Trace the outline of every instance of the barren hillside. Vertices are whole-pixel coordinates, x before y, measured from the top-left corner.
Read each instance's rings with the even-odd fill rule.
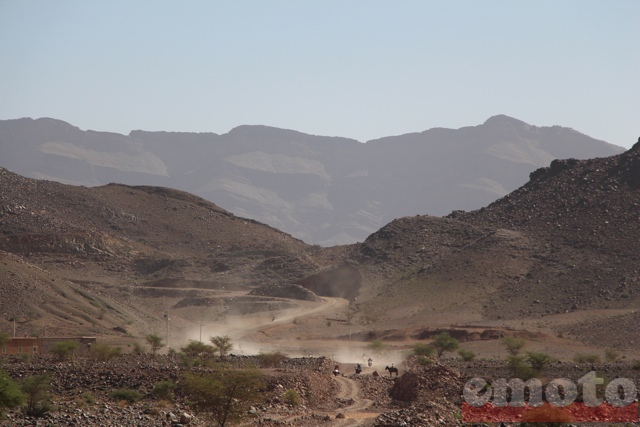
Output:
[[[47,313],[54,317],[62,316],[53,306],[61,295],[70,298],[65,304],[76,304],[70,295],[89,293],[80,310],[84,312],[84,321],[69,317],[69,328],[85,326],[91,323],[86,317],[107,316],[113,328],[135,320],[143,327],[145,313],[151,313],[157,321],[168,308],[184,309],[184,316],[196,315],[198,307],[213,309],[215,317],[226,310],[246,311],[241,297],[231,304],[215,292],[245,292],[254,287],[288,285],[333,263],[329,251],[309,246],[286,234],[254,221],[237,217],[209,202],[184,192],[156,187],[131,187],[118,185],[90,188],[65,185],[53,182],[27,179],[0,168],[0,249],[15,255],[6,257],[2,288],[6,298],[1,299],[0,312],[12,317],[16,314],[35,322]],[[106,302],[89,301],[97,295],[131,307],[133,319],[119,318]],[[266,296],[247,299],[248,306],[264,305],[287,306],[279,299],[271,300]],[[57,286],[70,286],[73,281],[76,291],[48,291],[54,280]],[[22,264],[37,270],[39,276],[15,270]],[[36,327],[25,320],[24,329],[30,331]],[[12,280],[17,274],[22,280]]]
[[[633,324],[640,301],[640,144],[620,155],[599,159],[553,161],[551,166],[535,171],[526,185],[485,208],[468,213],[457,211],[444,218],[417,216],[395,220],[372,235],[351,254],[360,264],[364,282],[369,283],[358,300],[359,312],[373,330],[378,325],[416,328],[420,325],[447,327],[454,325],[500,325],[525,329],[545,330],[603,347],[609,346],[636,351],[640,348]]]
[[[350,350],[364,348],[372,338],[383,338],[399,350],[445,329],[481,352],[491,352],[481,344],[509,333],[570,353],[583,346],[616,348],[633,353],[639,350],[634,325],[639,304],[640,150],[639,145],[620,155],[601,159],[557,161],[533,173],[527,185],[481,210],[468,213],[457,211],[444,218],[422,215],[393,220],[361,244],[328,248],[313,247],[263,224],[237,217],[194,195],[166,188],[113,185],[89,188],[29,179],[1,170],[0,249],[12,253],[15,261],[39,270],[46,278],[38,279],[31,273],[19,273],[22,282],[11,281],[17,299],[13,306],[40,314],[22,318],[24,330],[36,328],[36,320],[50,316],[70,322],[65,328],[87,325],[82,316],[96,316],[96,307],[103,307],[102,315],[114,328],[127,322],[140,333],[164,330],[163,313],[170,312],[175,341],[194,338],[199,324],[201,333],[229,333],[256,348],[267,346],[328,354],[348,344]],[[45,302],[68,293],[59,291],[30,299],[21,289],[45,289],[53,278],[72,282],[78,296],[88,292],[80,311],[67,319]],[[614,329],[622,325],[626,339],[617,339]],[[0,312],[7,312],[8,300],[3,299]],[[2,272],[10,277],[17,267]],[[91,299],[106,299],[93,305]]]

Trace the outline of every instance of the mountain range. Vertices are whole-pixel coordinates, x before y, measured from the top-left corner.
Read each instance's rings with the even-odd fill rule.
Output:
[[[185,191],[201,197],[240,217],[251,218],[286,232],[308,243],[329,246],[362,241],[395,218],[420,214],[443,216],[455,210],[471,210],[483,207],[526,183],[530,173],[556,159],[605,157],[621,153],[625,149],[589,137],[571,129],[559,126],[537,127],[503,115],[490,117],[484,124],[456,129],[434,128],[423,132],[383,138],[362,143],[348,138],[317,136],[265,126],[240,126],[225,134],[133,131],[128,135],[79,129],[66,122],[49,118],[6,120],[0,121],[0,166],[24,176],[75,185],[96,186],[112,183],[169,187]]]
[[[249,322],[252,342],[257,345],[320,346],[329,353],[336,345],[331,340],[366,342],[378,337],[397,346],[431,337],[437,331],[447,330],[480,353],[491,354],[482,342],[508,334],[530,338],[532,345],[561,357],[572,351],[610,347],[640,358],[637,324],[640,318],[640,142],[624,153],[602,158],[557,160],[532,172],[526,184],[485,207],[469,212],[455,211],[444,217],[420,214],[394,219],[360,243],[325,248],[308,244],[270,226],[231,213],[198,196],[165,187],[113,184],[95,187],[72,186],[51,181],[30,179],[0,168],[0,275],[0,313],[18,320],[19,333],[38,333],[42,330],[95,334],[107,329],[113,339],[130,340],[164,328],[163,313],[169,313],[176,332],[170,339],[184,341],[199,322],[239,330],[227,322]],[[0,331],[12,327],[0,321]]]

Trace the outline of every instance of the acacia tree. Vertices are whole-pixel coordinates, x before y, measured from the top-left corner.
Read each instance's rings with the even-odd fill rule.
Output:
[[[22,390],[25,394],[27,398],[26,413],[33,416],[41,416],[50,411],[51,407],[49,392],[51,385],[51,376],[47,374],[42,374],[25,378],[22,384]]]
[[[524,339],[512,337],[505,337],[502,341],[503,345],[505,346],[508,353],[512,356],[517,356],[520,351],[525,345],[526,343]]]
[[[458,349],[459,345],[458,340],[450,336],[449,332],[443,332],[435,336],[434,336],[432,345],[436,350],[438,357],[442,357],[443,353],[447,351],[452,352]]]
[[[258,369],[245,369],[243,370],[225,370],[212,373],[203,376],[187,374],[184,383],[185,391],[195,408],[199,411],[211,414],[219,427],[224,427],[227,423],[239,421],[246,415],[246,407],[259,401],[260,391],[264,386],[263,376]]]
[[[217,349],[221,357],[223,357],[233,348],[233,344],[231,342],[231,338],[226,335],[224,336],[218,336],[210,337],[210,340]]]
[[[164,346],[164,344],[161,337],[155,334],[150,334],[146,336],[146,339],[148,343],[151,347],[153,355],[155,356],[158,350]]]

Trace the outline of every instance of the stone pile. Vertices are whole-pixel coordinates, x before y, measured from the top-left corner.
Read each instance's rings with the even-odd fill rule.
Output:
[[[459,372],[440,363],[434,363],[429,365],[415,366],[396,380],[389,391],[389,395],[400,409],[387,412],[376,418],[375,426],[433,426],[444,425],[448,426],[461,425],[461,395],[464,382]]]

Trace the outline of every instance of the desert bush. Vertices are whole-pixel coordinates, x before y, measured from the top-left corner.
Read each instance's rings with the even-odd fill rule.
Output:
[[[460,349],[458,353],[464,361],[469,362],[474,360],[476,356],[474,352],[470,350]]]
[[[545,353],[539,352],[527,352],[527,356],[526,359],[534,370],[540,373],[548,364],[553,362],[554,360],[552,357]]]
[[[573,361],[577,363],[600,363],[600,358],[599,356],[594,354],[590,354],[576,353],[573,358]]]
[[[25,411],[27,415],[38,417],[43,416],[52,409],[51,399],[49,394],[49,390],[51,386],[51,377],[47,374],[42,374],[25,378],[22,383],[21,388],[26,397],[26,406]]]
[[[97,361],[106,361],[120,356],[123,350],[119,347],[112,347],[107,344],[103,343],[94,343],[90,348],[89,352],[89,356],[93,359]]]
[[[229,423],[241,420],[247,413],[246,408],[250,405],[256,403],[260,400],[260,391],[264,386],[264,380],[262,374],[256,369],[246,369],[238,370],[228,369],[201,375],[187,374],[183,382],[185,393],[195,408],[200,411],[210,413],[219,427],[223,427]]]
[[[256,356],[258,360],[260,367],[267,368],[272,368],[279,367],[283,361],[287,359],[286,355],[278,351],[274,351],[276,352],[261,353]]]
[[[509,369],[514,377],[527,381],[527,380],[538,376],[539,374],[530,366],[525,363],[525,358],[521,356],[509,356],[507,359]]]
[[[153,355],[157,354],[158,350],[164,346],[164,343],[161,337],[155,334],[150,334],[146,336],[147,343],[151,346],[151,347]]]
[[[523,339],[512,337],[506,337],[502,339],[503,346],[504,345],[508,353],[512,356],[517,356],[522,348],[523,348],[527,342]]]
[[[220,357],[223,357],[227,355],[229,351],[233,348],[233,345],[230,337],[225,335],[226,336],[218,336],[210,337],[210,340],[212,343],[218,350]]]
[[[0,416],[5,408],[10,409],[20,406],[25,402],[26,398],[25,394],[22,391],[19,384],[11,379],[6,372],[0,369]]]
[[[450,336],[449,332],[443,332],[433,337],[433,341],[431,345],[436,349],[437,356],[440,357],[446,352],[452,352],[458,349],[459,345],[458,340]]]
[[[137,341],[135,343],[134,341],[132,353],[134,354],[138,354],[138,355],[146,353],[146,349],[143,344]]]
[[[423,366],[429,365],[434,363],[434,361],[430,358],[424,355],[418,355],[415,360],[418,365]]]
[[[87,391],[89,392],[84,392],[81,396],[84,402],[90,405],[96,404],[95,403],[95,397],[92,392],[91,392]]]
[[[204,359],[214,357],[216,351],[214,347],[210,345],[205,344],[198,341],[191,340],[188,344],[180,349],[186,356],[191,358],[200,360],[202,362]]]
[[[112,391],[110,395],[112,399],[119,401],[125,401],[131,404],[135,403],[142,398],[142,394],[136,390],[126,389],[119,389]]]
[[[295,406],[299,406],[301,403],[301,399],[299,395],[296,390],[290,389],[289,389],[284,393],[283,400],[286,404],[287,404]]]
[[[418,356],[423,356],[432,357],[435,352],[435,348],[433,346],[422,343],[418,343],[414,345],[413,350],[413,354],[417,355]]]
[[[156,398],[161,399],[172,401],[174,396],[173,391],[177,385],[171,380],[167,380],[165,381],[161,381],[156,383],[153,390],[153,393]]]
[[[611,362],[615,362],[619,359],[620,355],[620,353],[616,350],[611,348],[607,348],[604,352],[604,356],[606,361]]]
[[[69,340],[70,341],[66,341],[56,342],[49,350],[58,360],[63,361],[69,359],[79,347],[79,343],[77,341],[73,341]]]

